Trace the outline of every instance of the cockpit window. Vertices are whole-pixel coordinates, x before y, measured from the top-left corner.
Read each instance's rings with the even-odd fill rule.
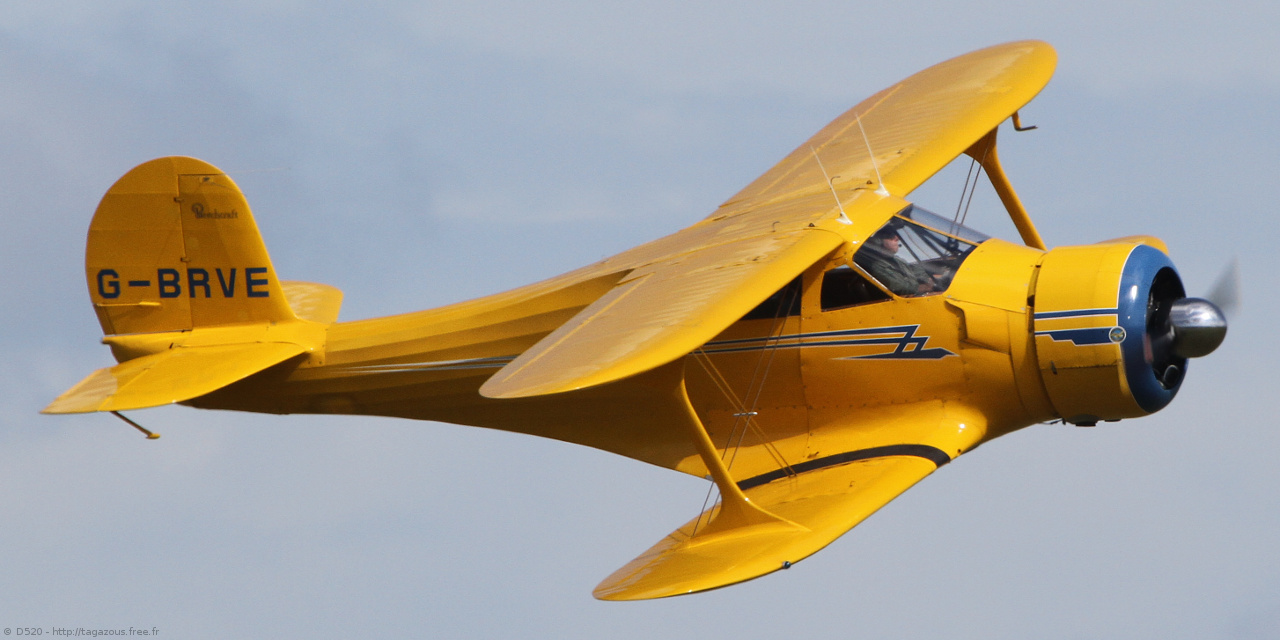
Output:
[[[774,319],[787,316],[798,316],[801,312],[801,277],[798,277],[776,292],[743,317],[742,320],[768,319]]]
[[[913,205],[896,214],[939,232],[970,242],[976,246],[991,237],[957,222],[950,220],[919,207]]]
[[[870,237],[854,256],[854,262],[893,293],[902,296],[915,296],[928,295],[945,291],[963,260],[987,237],[975,231],[949,221],[917,207],[909,207]],[[936,228],[950,229],[951,233],[944,233]]]
[[[827,311],[891,299],[890,296],[870,282],[862,275],[846,264],[824,272],[820,293],[820,302],[822,311]]]

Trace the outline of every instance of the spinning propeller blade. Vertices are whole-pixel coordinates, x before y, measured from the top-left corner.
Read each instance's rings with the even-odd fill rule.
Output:
[[[1239,312],[1241,300],[1239,267],[1237,259],[1234,258],[1219,276],[1205,298],[1214,304],[1229,318],[1233,317]]]

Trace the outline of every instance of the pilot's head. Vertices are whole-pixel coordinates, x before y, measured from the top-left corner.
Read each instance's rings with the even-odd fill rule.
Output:
[[[894,225],[889,225],[876,232],[872,237],[873,243],[891,253],[896,253],[900,247],[901,239]]]

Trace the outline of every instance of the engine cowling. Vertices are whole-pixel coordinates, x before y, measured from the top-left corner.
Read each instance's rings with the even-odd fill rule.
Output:
[[[1068,422],[1081,425],[1151,414],[1167,405],[1177,393],[1186,372],[1188,358],[1207,355],[1220,344],[1226,332],[1226,322],[1220,310],[1208,301],[1187,297],[1180,278],[1158,239],[1137,238],[1092,245],[1054,248],[1043,257],[1035,286],[1033,331],[1037,358],[1046,393],[1059,416]]]

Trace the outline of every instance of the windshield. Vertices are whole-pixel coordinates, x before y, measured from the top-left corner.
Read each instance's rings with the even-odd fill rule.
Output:
[[[962,262],[987,236],[914,206],[902,211],[868,239],[854,256],[854,263],[892,292],[901,296],[917,296],[935,294],[946,290]],[[949,233],[942,233],[937,227],[947,229]]]
[[[898,215],[945,234],[969,241],[974,244],[979,244],[991,237],[954,221],[950,220],[919,207],[912,205],[897,214]]]

